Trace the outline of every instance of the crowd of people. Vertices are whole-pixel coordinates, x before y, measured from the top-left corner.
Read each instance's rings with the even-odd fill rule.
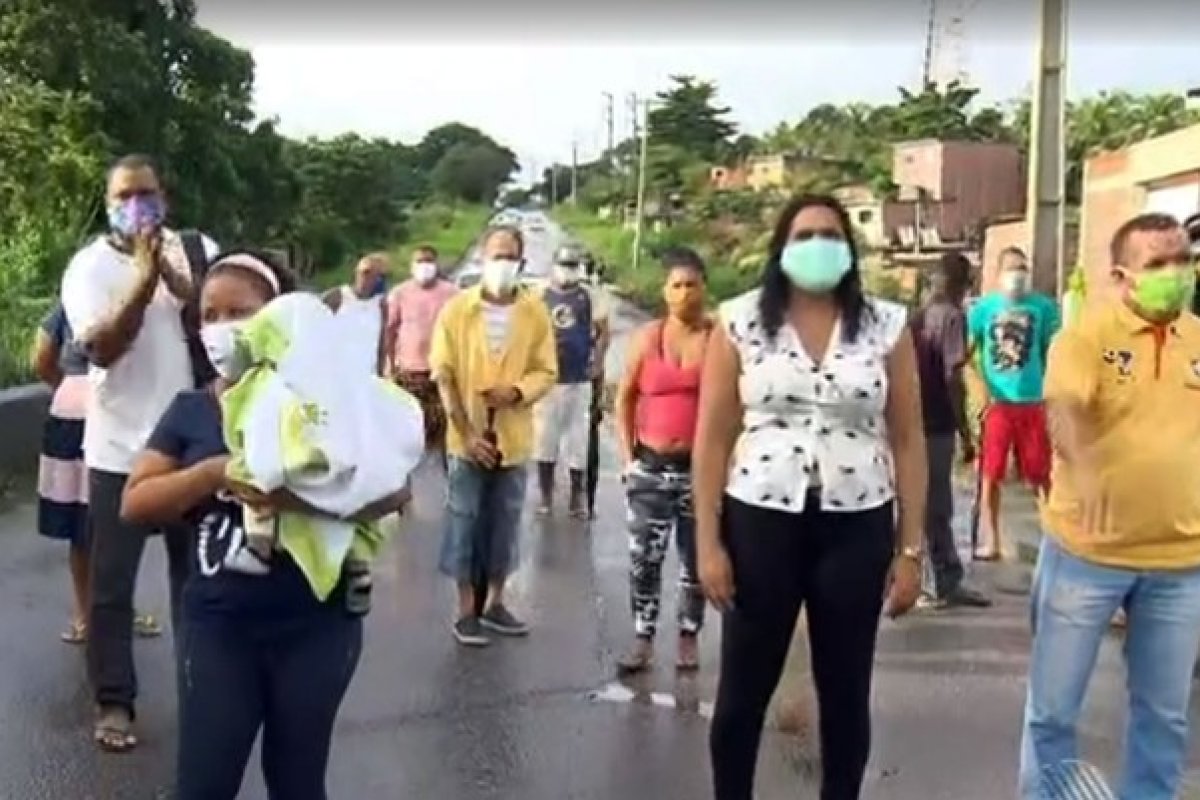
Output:
[[[673,539],[679,555],[675,668],[694,672],[708,604],[722,616],[719,680],[710,738],[716,800],[750,800],[764,720],[804,610],[819,714],[823,799],[858,798],[871,748],[871,689],[879,620],[920,608],[989,607],[991,599],[968,581],[954,538],[953,464],[978,458],[981,539],[970,557],[986,562],[1004,555],[1000,495],[1011,456],[1040,501],[1045,530],[1032,593],[1033,643],[1020,765],[1021,797],[1042,798],[1046,774],[1078,760],[1076,727],[1101,638],[1119,612],[1125,615],[1130,715],[1121,798],[1173,799],[1183,774],[1192,673],[1200,643],[1200,447],[1200,321],[1193,314],[1196,250],[1182,224],[1169,216],[1147,213],[1123,224],[1112,241],[1110,286],[1096,288],[1077,319],[1061,320],[1056,302],[1031,288],[1032,264],[1016,247],[998,257],[996,287],[971,300],[979,272],[962,253],[943,256],[917,312],[866,293],[850,218],[831,196],[803,196],[781,209],[758,287],[711,310],[706,305],[706,263],[693,249],[672,248],[661,255],[664,315],[633,332],[617,387],[614,424],[627,507],[631,644],[615,665],[623,677],[652,668],[662,604],[663,565]],[[178,790],[182,800],[233,800],[260,730],[264,776],[273,798],[322,799],[335,719],[363,649],[362,617],[370,610],[370,556],[383,543],[377,521],[405,510],[407,487],[340,517],[354,532],[327,591],[316,591],[312,557],[275,536],[260,553],[254,535],[261,511],[321,514],[287,492],[261,493],[234,477],[229,398],[244,366],[247,323],[302,290],[289,270],[263,251],[219,248],[206,235],[165,228],[166,200],[151,159],[129,155],[110,167],[106,190],[109,230],[78,251],[64,272],[60,301],[38,334],[35,365],[54,390],[41,459],[39,531],[69,544],[73,613],[63,641],[86,646],[98,748],[122,753],[136,746],[137,680],[131,638],[160,633],[156,620],[133,610],[138,571],[147,538],[163,536],[168,555],[179,706]],[[560,461],[567,467],[567,515],[583,521],[595,515],[596,430],[611,334],[609,300],[587,280],[589,255],[575,245],[559,249],[545,287],[524,284],[525,242],[520,228],[498,225],[483,233],[481,282],[463,290],[445,277],[433,247],[415,248],[408,279],[390,288],[391,260],[384,252],[362,257],[349,283],[323,294],[323,308],[339,319],[360,374],[386,380],[419,406],[425,450],[445,473],[446,516],[438,567],[458,590],[450,633],[467,648],[530,631],[505,591],[519,560],[528,473],[536,474],[536,512],[553,516]],[[972,373],[984,401],[969,402]]]

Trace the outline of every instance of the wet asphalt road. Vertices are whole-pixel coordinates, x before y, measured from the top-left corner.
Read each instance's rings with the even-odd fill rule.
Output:
[[[704,634],[700,676],[678,679],[671,668],[671,624],[664,625],[659,668],[634,684],[614,685],[613,661],[630,636],[626,594],[626,554],[622,501],[614,472],[611,435],[607,438],[598,520],[590,525],[567,520],[560,508],[555,519],[526,523],[523,566],[513,583],[512,603],[534,626],[528,640],[502,641],[484,650],[461,650],[449,636],[453,591],[435,572],[443,494],[436,469],[419,475],[413,508],[376,569],[375,607],[368,620],[365,653],[340,717],[329,776],[330,797],[372,800],[702,800],[709,797],[706,717],[714,688],[719,623]],[[82,651],[57,641],[68,610],[65,551],[33,534],[33,506],[25,503],[0,516],[5,556],[0,562],[0,597],[6,643],[0,650],[0,800],[146,800],[170,796],[175,709],[170,635],[135,644],[141,680],[140,748],[128,756],[102,756],[92,748]],[[881,627],[875,699],[875,746],[864,798],[904,800],[1006,800],[1014,796],[1017,744],[1028,644],[1025,599],[1000,595],[996,609],[916,616]],[[1112,772],[1119,752],[1122,685],[1116,640],[1110,640],[1091,691],[1084,743],[1086,755]],[[816,796],[811,746],[774,732],[764,740],[758,792],[764,800]],[[158,544],[147,550],[138,605],[166,616],[165,560]],[[265,798],[256,759],[249,765],[242,798]],[[630,309],[618,309],[619,331],[637,322]],[[617,346],[609,374],[620,368]],[[672,603],[666,603],[664,620],[673,619]]]

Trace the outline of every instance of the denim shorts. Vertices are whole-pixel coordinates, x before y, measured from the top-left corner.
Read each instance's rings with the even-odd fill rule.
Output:
[[[487,470],[469,460],[453,456],[448,459],[447,486],[447,511],[439,567],[442,573],[460,583],[471,582],[477,577],[481,568],[486,570],[487,577],[494,580],[506,578],[517,568],[519,561],[518,541],[521,516],[526,494],[526,465]]]

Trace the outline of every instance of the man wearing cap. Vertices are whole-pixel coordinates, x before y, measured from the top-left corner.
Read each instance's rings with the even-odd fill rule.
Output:
[[[601,375],[609,341],[608,308],[602,297],[583,281],[586,252],[578,246],[567,245],[556,251],[549,283],[541,292],[554,326],[558,364],[558,383],[535,409],[535,458],[537,462],[540,496],[539,515],[548,515],[552,510],[555,473],[560,456],[567,462],[570,483],[569,514],[578,519],[587,518],[585,475],[594,380]]]

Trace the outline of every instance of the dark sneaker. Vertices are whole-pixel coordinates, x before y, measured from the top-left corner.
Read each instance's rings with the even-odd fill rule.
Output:
[[[960,586],[945,597],[946,606],[952,607],[988,608],[992,606],[992,600],[978,590],[965,586]]]
[[[490,641],[484,632],[479,618],[471,616],[461,618],[455,622],[452,629],[454,637],[461,645],[472,647],[483,647],[489,645]]]
[[[506,636],[525,636],[529,630],[527,624],[517,618],[504,605],[497,605],[485,611],[479,621],[482,627]]]

